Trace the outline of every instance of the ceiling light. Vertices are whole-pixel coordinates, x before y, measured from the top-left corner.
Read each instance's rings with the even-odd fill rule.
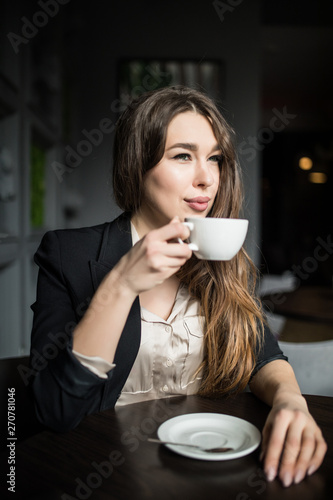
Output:
[[[309,170],[312,168],[313,164],[311,158],[307,157],[301,157],[299,160],[299,167],[303,170]]]
[[[321,172],[312,172],[309,174],[309,178],[310,182],[318,184],[323,184],[327,182],[327,176],[325,173]]]

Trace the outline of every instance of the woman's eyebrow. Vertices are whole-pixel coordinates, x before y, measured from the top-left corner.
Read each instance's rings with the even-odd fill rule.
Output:
[[[195,144],[191,143],[177,143],[173,145],[167,150],[167,151],[178,148],[187,149],[192,151],[196,151],[198,148],[199,147]]]
[[[198,150],[198,146],[196,144],[192,143],[176,143],[168,148],[167,151],[178,148],[186,149],[192,151],[196,151]],[[212,147],[211,152],[220,151],[221,151],[221,149],[219,145],[217,144]]]

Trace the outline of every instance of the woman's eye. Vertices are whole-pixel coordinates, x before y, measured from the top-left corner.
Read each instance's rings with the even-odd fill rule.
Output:
[[[214,155],[210,157],[209,160],[217,163],[222,164],[222,159],[223,159],[221,155]]]
[[[191,159],[190,155],[185,153],[182,153],[177,155],[173,158],[175,159],[183,161],[186,161]]]

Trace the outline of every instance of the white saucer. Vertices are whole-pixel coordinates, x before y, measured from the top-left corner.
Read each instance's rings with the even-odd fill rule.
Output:
[[[261,435],[258,429],[253,425],[245,420],[235,417],[223,414],[213,413],[195,413],[178,416],[170,419],[163,423],[158,429],[157,433],[160,440],[169,441],[199,445],[206,448],[219,447],[231,447],[233,450],[221,453],[213,453],[185,447],[178,445],[166,445],[168,448],[177,453],[192,458],[213,461],[228,460],[235,459],[246,455],[252,452],[259,446],[261,439]]]

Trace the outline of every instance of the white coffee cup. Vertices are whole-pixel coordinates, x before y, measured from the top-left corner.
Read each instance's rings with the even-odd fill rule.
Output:
[[[193,251],[197,258],[206,260],[225,261],[231,260],[238,252],[244,243],[248,228],[248,220],[244,219],[220,218],[211,218],[186,218],[184,224],[190,229],[191,233],[189,239],[189,246]]]

